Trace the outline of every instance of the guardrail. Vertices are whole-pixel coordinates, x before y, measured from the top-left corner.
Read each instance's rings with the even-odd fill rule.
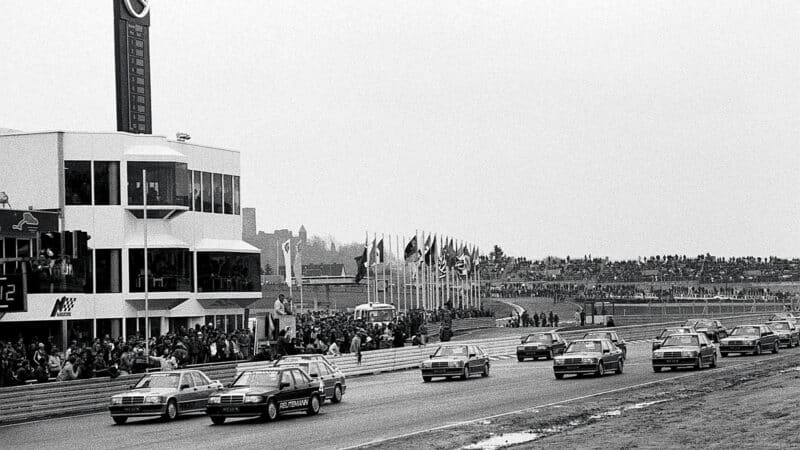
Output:
[[[125,375],[113,380],[105,379],[95,379],[27,385],[0,389],[0,424],[14,423],[59,416],[96,412],[106,410],[110,395],[123,391],[142,375]],[[360,376],[415,368],[435,350],[436,345],[419,346],[369,351],[362,354],[362,364],[358,364],[355,356],[348,354],[329,359],[348,376]],[[204,371],[210,378],[226,383],[230,382],[238,371],[269,366],[272,362],[228,363],[193,367]],[[520,337],[504,337],[498,338],[458,341],[458,343],[481,345],[490,356],[503,356],[514,355]],[[679,325],[683,322],[666,322],[657,324],[622,326],[604,329],[617,331],[627,341],[651,339],[665,327]],[[728,327],[748,323],[759,323],[770,317],[761,313],[748,315],[718,318]],[[569,340],[580,338],[588,330],[561,331],[562,336]],[[521,327],[519,335],[524,334],[526,330]]]

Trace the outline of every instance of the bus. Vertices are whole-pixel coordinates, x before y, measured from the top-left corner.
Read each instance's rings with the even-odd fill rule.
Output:
[[[369,303],[356,306],[354,314],[354,318],[357,320],[362,320],[369,324],[378,324],[387,325],[396,319],[396,309],[393,305],[381,303]]]

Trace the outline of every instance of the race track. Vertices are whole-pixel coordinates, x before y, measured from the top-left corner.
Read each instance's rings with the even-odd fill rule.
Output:
[[[206,416],[183,417],[170,424],[156,419],[132,419],[124,426],[115,426],[107,413],[94,414],[0,427],[0,437],[5,448],[62,448],[75,438],[86,448],[127,448],[147,446],[153,448],[251,448],[268,446],[274,448],[339,448],[355,446],[455,423],[581,397],[600,392],[691,374],[685,381],[690,384],[694,372],[686,371],[654,373],[649,363],[651,345],[650,341],[629,343],[628,358],[623,375],[607,375],[600,379],[589,377],[554,380],[551,361],[521,362],[506,357],[492,361],[491,376],[487,378],[473,377],[468,380],[422,382],[418,369],[350,379],[344,400],[339,406],[326,403],[318,417],[308,417],[303,414],[286,416],[273,423],[250,420],[230,420],[223,426],[214,426]],[[719,367],[770,357],[766,354],[758,357],[738,357],[718,358]],[[799,348],[780,352],[800,353]]]

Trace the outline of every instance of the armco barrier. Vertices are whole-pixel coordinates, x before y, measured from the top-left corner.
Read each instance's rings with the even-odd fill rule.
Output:
[[[51,417],[102,411],[106,408],[111,395],[124,390],[138,379],[141,375],[126,375],[113,380],[96,379],[38,384],[0,389],[0,423],[12,423]],[[348,354],[330,359],[348,376],[357,376],[415,368],[435,350],[436,344],[420,347],[407,347],[363,352],[361,365],[357,364],[355,356]],[[227,384],[239,370],[269,366],[270,362],[238,363],[197,366],[211,378]],[[654,324],[623,326],[605,329],[617,331],[627,341],[651,339],[665,327],[681,325],[680,321]],[[514,355],[519,336],[487,339],[456,341],[460,343],[481,345],[492,357]],[[758,323],[768,319],[770,315],[760,314],[747,315],[719,318],[726,327],[747,323]],[[561,331],[562,336],[569,340],[581,338],[587,330]],[[520,336],[526,333],[526,329],[519,329]]]

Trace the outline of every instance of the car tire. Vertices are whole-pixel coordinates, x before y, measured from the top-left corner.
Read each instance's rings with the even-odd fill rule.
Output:
[[[720,352],[721,357],[727,357],[728,355],[728,353],[726,352]]]
[[[319,413],[321,406],[321,401],[319,395],[313,394],[309,400],[309,405],[307,409],[307,415],[311,416],[316,415]]]
[[[702,360],[702,356],[698,356],[696,361],[694,367],[695,370],[699,370],[703,368]]]
[[[662,369],[662,367],[658,367],[654,366],[653,369],[654,372],[656,373],[660,373]]]
[[[624,360],[622,359],[620,359],[618,363],[617,369],[616,369],[615,373],[618,374],[622,374],[623,372],[624,364]]]
[[[554,375],[556,379],[561,380],[559,379],[563,379],[564,375],[565,374],[559,373],[555,373]]]
[[[342,399],[342,395],[343,396],[341,387],[338,383],[334,388],[334,392],[332,397],[331,400],[332,403],[340,403]]]
[[[225,423],[226,419],[226,417],[222,416],[210,416],[211,420],[214,425],[221,425]]]
[[[488,363],[486,363],[481,374],[482,377],[488,377],[489,375],[490,368]]]
[[[126,423],[128,418],[129,417],[123,416],[115,416],[113,417],[112,417],[114,421],[117,425],[122,425]]]
[[[465,366],[461,375],[460,374],[460,379],[463,380],[464,380],[468,379],[469,375],[469,368]]]
[[[432,379],[432,377],[428,376],[423,376],[422,378],[424,383],[425,381],[426,383],[431,381]]]
[[[518,356],[517,358],[518,362],[523,362],[525,358],[523,357]],[[535,358],[534,359],[535,361]]]
[[[170,399],[167,404],[166,411],[163,417],[166,421],[171,421],[177,418],[179,414],[178,406],[175,399]]]
[[[714,354],[713,356],[712,354],[712,359],[710,364],[709,365],[710,368],[716,368],[717,366],[717,361],[716,354]]]
[[[600,362],[597,367],[597,369],[594,375],[597,377],[601,377],[603,376],[605,372],[604,367],[602,362]]]
[[[277,404],[274,400],[270,400],[267,406],[267,410],[263,416],[267,421],[271,421],[275,420],[279,416],[279,412]]]
[[[773,347],[772,352],[773,354],[777,354],[779,351],[779,344],[776,340],[775,343]]]
[[[762,344],[758,343],[756,345],[755,351],[754,349],[753,355],[761,355],[762,351],[761,345]]]

